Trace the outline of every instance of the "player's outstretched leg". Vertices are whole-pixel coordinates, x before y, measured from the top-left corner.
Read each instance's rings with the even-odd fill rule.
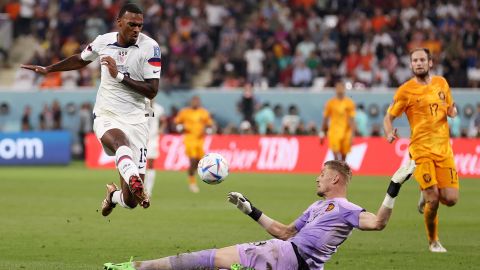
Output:
[[[188,171],[189,190],[193,193],[199,193],[200,191],[200,190],[197,184],[197,180],[195,174],[196,170],[198,165],[199,159],[194,158],[190,158],[190,165]]]
[[[128,262],[116,264],[112,263],[105,263],[104,266],[104,270],[136,270],[133,265],[132,259],[134,258],[132,256],[129,262]]]
[[[103,201],[102,204],[102,214],[103,216],[107,216],[112,212],[116,205],[112,200],[113,195],[115,191],[119,191],[118,187],[113,183],[109,183],[111,184],[107,184],[106,187],[107,192],[106,197]]]
[[[128,147],[124,145],[119,147],[115,153],[117,169],[122,177],[128,185],[130,190],[133,195],[135,200],[139,204],[144,208],[148,208],[150,204],[149,199],[144,190],[143,180],[140,178],[137,166],[133,161],[133,154],[132,150]]]
[[[104,263],[104,270],[136,270],[159,269],[185,270],[190,269],[215,269],[214,261],[216,249],[210,249],[201,251],[181,254],[148,261],[144,261],[132,262],[132,258],[129,262],[116,264],[110,263]]]

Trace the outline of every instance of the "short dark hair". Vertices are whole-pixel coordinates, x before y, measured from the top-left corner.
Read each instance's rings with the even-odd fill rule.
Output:
[[[127,12],[138,14],[143,14],[143,12],[141,8],[137,5],[133,3],[125,3],[127,4],[123,5],[119,12],[118,17],[119,18],[123,17],[123,15]]]
[[[342,175],[348,184],[352,176],[352,172],[350,167],[349,166],[345,161],[337,160],[331,160],[324,163],[324,166],[328,166],[328,168],[329,168],[336,171]]]
[[[410,54],[410,60],[411,58],[413,53],[417,51],[422,51],[426,53],[427,55],[427,59],[430,60],[432,59],[431,53],[429,49],[427,48],[416,48],[412,50],[411,49],[409,56]]]

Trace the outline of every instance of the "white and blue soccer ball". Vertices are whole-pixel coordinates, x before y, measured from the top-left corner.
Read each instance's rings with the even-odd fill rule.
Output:
[[[222,182],[228,176],[229,172],[229,166],[227,160],[221,155],[217,153],[208,153],[199,161],[197,171],[199,176],[205,183],[210,184],[218,184]]]

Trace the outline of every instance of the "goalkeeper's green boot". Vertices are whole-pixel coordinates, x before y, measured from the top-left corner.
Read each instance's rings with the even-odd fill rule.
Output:
[[[133,265],[132,259],[134,258],[132,257],[129,262],[119,263],[120,264],[106,263],[104,265],[104,270],[136,270]]]
[[[246,267],[240,264],[232,264],[230,268],[232,270],[255,270],[254,268]]]

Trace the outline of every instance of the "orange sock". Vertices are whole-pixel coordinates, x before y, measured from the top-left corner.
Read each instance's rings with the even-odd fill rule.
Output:
[[[188,176],[189,184],[191,185],[196,184],[196,177],[194,176]]]
[[[437,210],[439,209],[433,209],[432,205],[430,203],[426,203],[425,205],[424,212],[424,218],[426,229],[427,235],[429,242],[430,243],[434,241],[438,241],[438,215]]]

